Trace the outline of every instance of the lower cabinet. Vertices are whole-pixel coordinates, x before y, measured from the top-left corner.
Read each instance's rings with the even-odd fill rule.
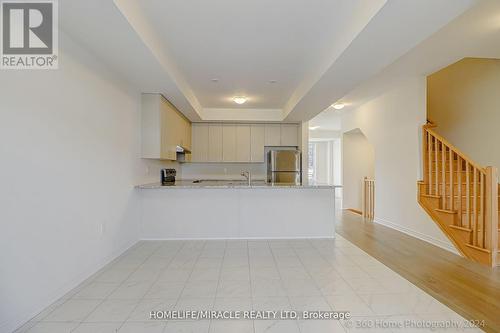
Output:
[[[193,123],[192,128],[192,155],[191,162],[224,162],[261,163],[265,161],[265,146],[299,146],[299,126],[295,124],[257,124],[203,123]]]

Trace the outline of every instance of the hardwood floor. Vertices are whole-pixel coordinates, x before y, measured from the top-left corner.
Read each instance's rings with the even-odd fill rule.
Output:
[[[484,320],[486,325],[483,329],[487,332],[500,332],[500,272],[498,268],[492,269],[456,255],[440,248],[387,227],[372,222],[364,221],[362,217],[349,211],[344,211],[340,214],[336,232],[357,246],[453,310],[469,320]]]

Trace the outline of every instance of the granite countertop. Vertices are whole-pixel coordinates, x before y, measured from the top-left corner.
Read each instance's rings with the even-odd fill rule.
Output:
[[[175,183],[163,186],[162,186],[160,182],[137,185],[136,188],[143,189],[230,189],[237,188],[235,189],[262,188],[286,188],[309,189],[330,189],[339,188],[342,186],[329,184],[313,183],[305,183],[300,185],[283,183],[277,184],[271,184],[261,180],[256,180],[251,182],[250,187],[245,180],[201,180],[198,182],[193,182],[196,180],[177,180]]]

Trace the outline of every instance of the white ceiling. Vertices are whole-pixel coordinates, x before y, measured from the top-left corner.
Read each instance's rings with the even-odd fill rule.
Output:
[[[60,2],[60,23],[63,30],[101,59],[114,71],[143,92],[161,92],[191,120],[234,120],[299,121],[311,119],[335,101],[382,70],[471,6],[476,0],[256,0],[249,1],[235,0],[85,0],[66,0]],[[251,99],[241,107],[229,99],[238,94],[246,95]],[[278,81],[271,85],[270,80]]]
[[[332,107],[330,107],[325,110],[313,118],[309,122],[309,127],[312,128],[317,127],[317,130],[340,131],[341,129],[341,111],[337,110]]]
[[[350,42],[385,2],[385,0],[258,0],[246,1],[224,0],[213,1],[201,0],[150,0],[139,2],[145,18],[159,37],[162,51],[170,55],[196,96],[203,108],[233,108],[282,109],[290,97],[303,81],[314,73],[321,73]],[[232,101],[232,96],[243,95],[250,98],[246,104],[239,106]],[[217,84],[211,81],[218,78]]]
[[[419,76],[423,78],[449,65],[466,57],[489,58],[500,58],[500,1],[494,0],[486,0],[481,2],[424,41],[379,73],[361,84],[340,99],[348,105],[340,112],[335,112],[331,106],[309,121],[309,126],[320,126],[319,130],[323,129],[327,130],[340,129],[342,115],[377,97],[382,93],[388,91],[395,83],[407,77],[414,77]]]

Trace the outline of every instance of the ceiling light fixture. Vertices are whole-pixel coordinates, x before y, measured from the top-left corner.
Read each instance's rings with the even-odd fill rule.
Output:
[[[220,80],[218,78],[214,78],[210,80],[213,82],[216,83]]]
[[[315,130],[319,128],[321,126],[313,126],[308,128],[310,129],[308,130]]]
[[[273,84],[277,83],[277,81],[275,80],[269,80],[268,83]]]
[[[247,97],[243,96],[235,96],[234,98],[233,96],[233,101],[238,104],[243,104],[247,101]]]
[[[343,103],[336,103],[332,105],[334,109],[339,110],[343,109],[345,106],[345,104]]]

